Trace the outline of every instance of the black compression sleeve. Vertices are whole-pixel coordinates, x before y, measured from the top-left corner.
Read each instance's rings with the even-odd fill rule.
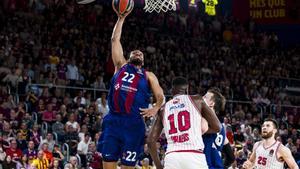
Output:
[[[232,148],[229,143],[225,145],[224,144],[222,151],[223,152],[225,157],[224,166],[226,168],[230,167],[230,165],[234,162],[235,158],[234,153],[232,149]]]

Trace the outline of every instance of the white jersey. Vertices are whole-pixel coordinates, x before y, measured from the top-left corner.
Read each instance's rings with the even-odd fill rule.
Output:
[[[202,139],[201,122],[201,115],[199,111],[191,99],[189,95],[176,95],[173,99],[169,101],[165,104],[165,108],[163,116],[163,120],[164,132],[166,136],[168,144],[166,153],[174,152],[179,151],[198,151],[202,152],[204,148],[204,144]]]
[[[265,148],[263,145],[263,141],[261,141],[258,145],[255,151],[256,155],[255,164],[255,169],[283,169],[284,167],[284,163],[278,159],[277,155],[278,149],[281,144],[281,143],[277,141],[272,145],[269,147]]]

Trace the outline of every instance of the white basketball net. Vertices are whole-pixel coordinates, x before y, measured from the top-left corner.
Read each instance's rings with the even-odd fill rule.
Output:
[[[176,8],[176,5],[175,0],[145,0],[145,6],[144,8],[145,12],[149,12],[150,13],[154,11],[156,11],[158,13],[161,11],[166,12],[170,10],[174,10],[175,12]]]

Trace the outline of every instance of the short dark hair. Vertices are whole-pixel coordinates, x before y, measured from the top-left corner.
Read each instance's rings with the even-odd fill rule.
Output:
[[[215,88],[211,88],[207,91],[213,94],[213,97],[212,98],[215,104],[214,105],[214,110],[217,112],[224,111],[225,107],[226,101],[225,97],[222,95],[219,88],[217,88],[213,87]]]
[[[272,122],[275,128],[278,129],[278,124],[276,120],[271,118],[268,118],[263,121],[265,122],[270,122],[268,121]]]
[[[175,77],[172,82],[172,86],[181,86],[188,85],[188,80],[186,78],[179,76],[180,77]]]

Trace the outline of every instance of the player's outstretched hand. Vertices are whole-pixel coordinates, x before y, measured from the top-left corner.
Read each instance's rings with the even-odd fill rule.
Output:
[[[154,107],[152,108],[140,108],[141,113],[140,114],[144,117],[152,117],[156,115],[159,109],[159,108]]]
[[[245,161],[242,167],[244,168],[242,169],[250,169],[252,165],[252,162],[248,160],[246,161]]]

